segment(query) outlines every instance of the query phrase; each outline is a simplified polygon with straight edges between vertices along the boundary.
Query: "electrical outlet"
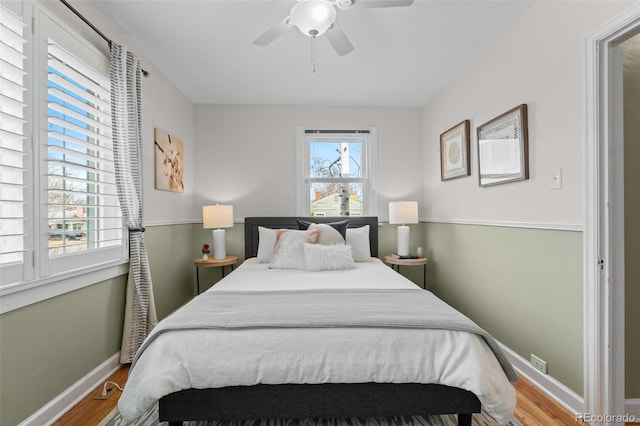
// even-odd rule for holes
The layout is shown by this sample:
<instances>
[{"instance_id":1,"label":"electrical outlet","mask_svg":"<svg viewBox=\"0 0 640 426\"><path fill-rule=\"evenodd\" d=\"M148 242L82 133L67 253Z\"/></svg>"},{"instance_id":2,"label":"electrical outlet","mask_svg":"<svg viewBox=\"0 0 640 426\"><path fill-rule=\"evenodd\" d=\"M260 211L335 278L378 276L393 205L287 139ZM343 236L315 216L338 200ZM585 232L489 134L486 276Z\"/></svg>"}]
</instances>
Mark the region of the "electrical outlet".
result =
<instances>
[{"instance_id":1,"label":"electrical outlet","mask_svg":"<svg viewBox=\"0 0 640 426\"><path fill-rule=\"evenodd\" d=\"M531 354L531 363L534 367L535 368L545 374L547 374L547 364L545 361L538 357L533 354Z\"/></svg>"},{"instance_id":2,"label":"electrical outlet","mask_svg":"<svg viewBox=\"0 0 640 426\"><path fill-rule=\"evenodd\" d=\"M101 386L99 390L97 392L93 397L94 400L105 400L109 398L116 388L112 387L107 387L106 392L107 393L103 395L103 387Z\"/></svg>"}]
</instances>

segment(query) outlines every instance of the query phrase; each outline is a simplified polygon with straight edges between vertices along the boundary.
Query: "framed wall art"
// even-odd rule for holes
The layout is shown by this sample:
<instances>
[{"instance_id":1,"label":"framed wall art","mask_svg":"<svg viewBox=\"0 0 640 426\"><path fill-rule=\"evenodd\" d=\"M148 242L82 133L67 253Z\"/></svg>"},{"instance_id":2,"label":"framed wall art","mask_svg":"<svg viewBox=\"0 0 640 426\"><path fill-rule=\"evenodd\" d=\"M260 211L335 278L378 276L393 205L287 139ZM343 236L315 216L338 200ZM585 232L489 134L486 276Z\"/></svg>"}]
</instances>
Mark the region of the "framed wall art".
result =
<instances>
[{"instance_id":1,"label":"framed wall art","mask_svg":"<svg viewBox=\"0 0 640 426\"><path fill-rule=\"evenodd\" d=\"M528 145L527 104L522 104L493 119L477 128L479 176L479 184L483 187L529 179Z\"/></svg>"},{"instance_id":2,"label":"framed wall art","mask_svg":"<svg viewBox=\"0 0 640 426\"><path fill-rule=\"evenodd\" d=\"M441 179L442 181L470 175L470 164L469 160L470 140L470 120L465 120L454 126L440 135Z\"/></svg>"},{"instance_id":3,"label":"framed wall art","mask_svg":"<svg viewBox=\"0 0 640 426\"><path fill-rule=\"evenodd\" d=\"M183 184L184 166L183 143L180 139L165 132L155 127L154 135L155 189L177 192L183 192L184 188Z\"/></svg>"}]
</instances>

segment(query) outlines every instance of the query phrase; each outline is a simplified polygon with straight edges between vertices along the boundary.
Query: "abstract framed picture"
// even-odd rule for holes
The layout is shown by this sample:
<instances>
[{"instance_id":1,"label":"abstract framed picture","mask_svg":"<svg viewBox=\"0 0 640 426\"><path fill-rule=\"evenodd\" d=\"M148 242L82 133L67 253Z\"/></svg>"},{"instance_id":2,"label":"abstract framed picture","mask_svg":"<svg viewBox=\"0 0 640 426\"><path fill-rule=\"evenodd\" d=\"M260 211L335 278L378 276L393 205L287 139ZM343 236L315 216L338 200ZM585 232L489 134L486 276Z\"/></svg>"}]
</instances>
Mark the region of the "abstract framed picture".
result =
<instances>
[{"instance_id":1,"label":"abstract framed picture","mask_svg":"<svg viewBox=\"0 0 640 426\"><path fill-rule=\"evenodd\" d=\"M477 128L479 176L479 185L483 187L529 179L527 104L522 104L493 119Z\"/></svg>"},{"instance_id":2,"label":"abstract framed picture","mask_svg":"<svg viewBox=\"0 0 640 426\"><path fill-rule=\"evenodd\" d=\"M165 132L155 127L154 135L155 189L177 192L183 192L184 188L183 184L184 166L183 143L180 139Z\"/></svg>"},{"instance_id":3,"label":"abstract framed picture","mask_svg":"<svg viewBox=\"0 0 640 426\"><path fill-rule=\"evenodd\" d=\"M440 135L441 179L442 181L470 175L469 151L470 149L470 120L465 120L454 126Z\"/></svg>"}]
</instances>

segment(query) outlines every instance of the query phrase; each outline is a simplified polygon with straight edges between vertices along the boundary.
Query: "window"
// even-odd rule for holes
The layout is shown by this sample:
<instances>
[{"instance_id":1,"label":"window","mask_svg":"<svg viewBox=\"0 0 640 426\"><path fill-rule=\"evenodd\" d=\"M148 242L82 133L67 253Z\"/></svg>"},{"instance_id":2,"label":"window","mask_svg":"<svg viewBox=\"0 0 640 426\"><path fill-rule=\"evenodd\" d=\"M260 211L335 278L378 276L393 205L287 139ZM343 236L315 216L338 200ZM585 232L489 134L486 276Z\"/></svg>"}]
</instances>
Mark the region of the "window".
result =
<instances>
[{"instance_id":1,"label":"window","mask_svg":"<svg viewBox=\"0 0 640 426\"><path fill-rule=\"evenodd\" d=\"M342 130L298 128L297 144L298 148L298 214L306 216L348 216L377 215L377 198L373 189L372 177L374 176L376 147L376 132L374 128L354 130Z\"/></svg>"},{"instance_id":2,"label":"window","mask_svg":"<svg viewBox=\"0 0 640 426\"><path fill-rule=\"evenodd\" d=\"M0 259L2 283L19 281L24 278L25 244L26 159L27 152L25 127L25 74L25 54L26 40L24 36L24 25L21 18L2 8L0 23L2 34L0 45L0 112L2 119L0 123L0 211Z\"/></svg>"},{"instance_id":3,"label":"window","mask_svg":"<svg viewBox=\"0 0 640 426\"><path fill-rule=\"evenodd\" d=\"M2 68L2 106L0 178L0 293L5 311L5 296L57 282L70 282L69 278L84 273L82 281L85 285L110 277L100 273L96 281L85 275L126 262L125 234L116 191L111 125L109 57L67 26L39 3L15 2L22 10L9 10L2 6L2 40L0 56ZM34 22L34 30L28 29L24 22Z\"/></svg>"},{"instance_id":4,"label":"window","mask_svg":"<svg viewBox=\"0 0 640 426\"><path fill-rule=\"evenodd\" d=\"M82 252L121 244L123 233L115 183L115 174L111 136L110 85L108 78L75 57L53 40L48 39L48 53L47 122L48 126L47 145L47 167L48 245L49 257Z\"/></svg>"}]
</instances>

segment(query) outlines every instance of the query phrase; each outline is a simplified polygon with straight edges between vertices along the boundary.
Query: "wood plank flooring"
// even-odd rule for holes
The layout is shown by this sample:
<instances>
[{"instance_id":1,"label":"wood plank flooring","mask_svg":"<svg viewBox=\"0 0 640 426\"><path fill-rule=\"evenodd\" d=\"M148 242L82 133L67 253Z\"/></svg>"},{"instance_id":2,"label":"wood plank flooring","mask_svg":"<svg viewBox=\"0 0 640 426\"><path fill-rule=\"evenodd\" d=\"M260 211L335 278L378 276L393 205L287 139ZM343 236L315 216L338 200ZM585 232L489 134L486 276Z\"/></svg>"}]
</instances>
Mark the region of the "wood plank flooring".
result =
<instances>
[{"instance_id":1,"label":"wood plank flooring","mask_svg":"<svg viewBox=\"0 0 640 426\"><path fill-rule=\"evenodd\" d=\"M95 389L90 394L53 424L55 426L60 425L79 426L77 425L88 426L96 425L103 419L116 407L121 394L119 390L114 390L106 400L97 400L92 398L96 393L101 392L103 384ZM116 382L120 387L124 387L128 374L129 369L128 366L119 369L109 377L108 381Z\"/></svg>"},{"instance_id":2,"label":"wood plank flooring","mask_svg":"<svg viewBox=\"0 0 640 426\"><path fill-rule=\"evenodd\" d=\"M517 404L514 416L525 426L542 425L575 425L573 424L585 425L585 423L576 420L575 416L545 394L534 385L521 377L514 385L517 395Z\"/></svg>"},{"instance_id":3,"label":"wood plank flooring","mask_svg":"<svg viewBox=\"0 0 640 426\"><path fill-rule=\"evenodd\" d=\"M517 404L515 416L524 426L540 426L585 424L577 421L574 416L525 379L521 378L514 386L517 393ZM116 407L121 392L116 390L105 400L96 400L92 397L102 389L101 385L57 421L53 426L82 425L96 425L110 412ZM108 380L117 383L123 388L128 374L128 367L123 367L113 374Z\"/></svg>"}]
</instances>

